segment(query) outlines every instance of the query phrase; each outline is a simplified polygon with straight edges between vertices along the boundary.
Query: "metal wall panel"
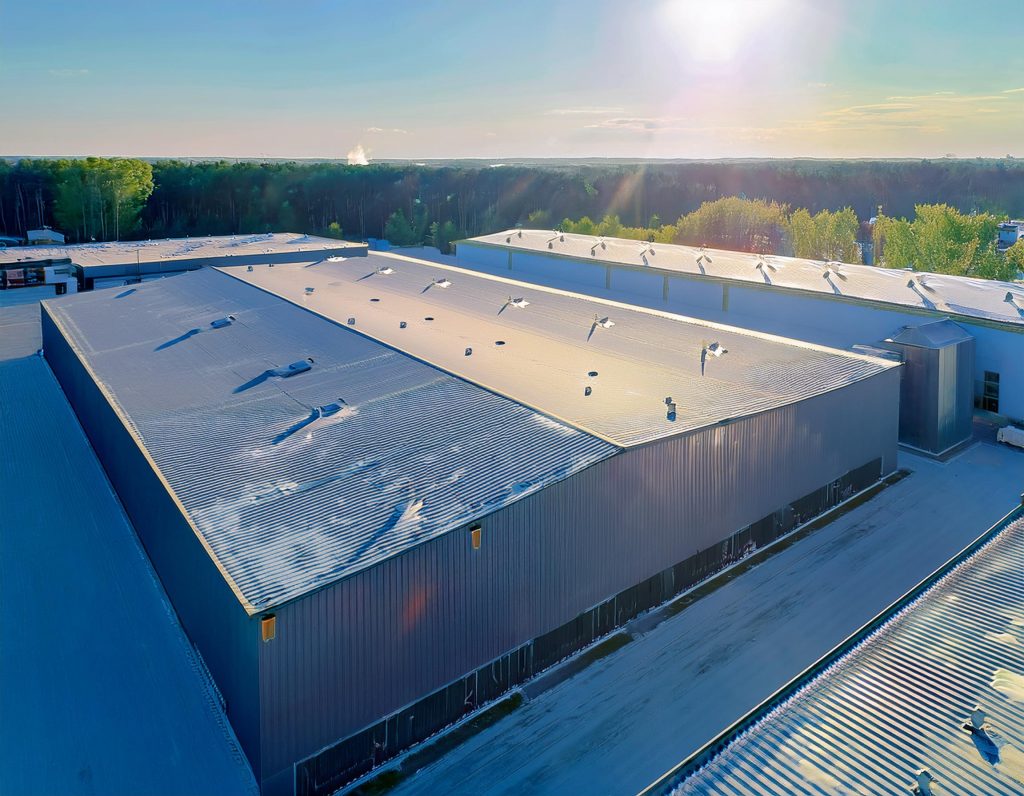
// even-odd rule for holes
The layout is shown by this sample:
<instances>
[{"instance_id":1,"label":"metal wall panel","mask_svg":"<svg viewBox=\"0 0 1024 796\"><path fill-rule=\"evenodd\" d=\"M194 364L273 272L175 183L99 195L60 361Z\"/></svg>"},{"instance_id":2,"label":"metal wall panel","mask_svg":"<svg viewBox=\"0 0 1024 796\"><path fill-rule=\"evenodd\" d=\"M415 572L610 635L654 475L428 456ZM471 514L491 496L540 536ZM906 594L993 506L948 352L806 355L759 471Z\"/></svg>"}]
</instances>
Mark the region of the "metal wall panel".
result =
<instances>
[{"instance_id":1,"label":"metal wall panel","mask_svg":"<svg viewBox=\"0 0 1024 796\"><path fill-rule=\"evenodd\" d=\"M468 531L452 532L278 610L278 638L260 648L263 736L263 780L268 792L288 792L293 764L564 623L593 606L716 543L870 460L881 457L883 473L895 469L900 371L893 369L845 388L764 413L625 451L483 519L482 548L473 551Z\"/></svg>"},{"instance_id":2,"label":"metal wall panel","mask_svg":"<svg viewBox=\"0 0 1024 796\"><path fill-rule=\"evenodd\" d=\"M45 308L42 312L43 341L46 358L74 410L134 526L188 636L197 647L225 699L228 716L257 776L259 771L258 631L255 618L249 618L134 440Z\"/></svg>"}]
</instances>

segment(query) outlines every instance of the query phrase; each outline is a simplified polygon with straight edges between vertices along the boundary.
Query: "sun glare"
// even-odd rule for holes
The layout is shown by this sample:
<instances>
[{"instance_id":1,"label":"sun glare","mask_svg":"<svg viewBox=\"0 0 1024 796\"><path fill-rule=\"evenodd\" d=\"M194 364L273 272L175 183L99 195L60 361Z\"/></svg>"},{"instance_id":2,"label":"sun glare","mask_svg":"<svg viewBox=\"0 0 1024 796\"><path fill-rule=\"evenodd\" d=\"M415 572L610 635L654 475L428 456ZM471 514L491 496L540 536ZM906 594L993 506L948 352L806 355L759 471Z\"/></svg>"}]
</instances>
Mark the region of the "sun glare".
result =
<instances>
[{"instance_id":1,"label":"sun glare","mask_svg":"<svg viewBox=\"0 0 1024 796\"><path fill-rule=\"evenodd\" d=\"M781 3L770 0L670 0L664 7L664 14L684 55L697 62L720 63L734 60L742 48L753 43L759 31L779 9Z\"/></svg>"}]
</instances>

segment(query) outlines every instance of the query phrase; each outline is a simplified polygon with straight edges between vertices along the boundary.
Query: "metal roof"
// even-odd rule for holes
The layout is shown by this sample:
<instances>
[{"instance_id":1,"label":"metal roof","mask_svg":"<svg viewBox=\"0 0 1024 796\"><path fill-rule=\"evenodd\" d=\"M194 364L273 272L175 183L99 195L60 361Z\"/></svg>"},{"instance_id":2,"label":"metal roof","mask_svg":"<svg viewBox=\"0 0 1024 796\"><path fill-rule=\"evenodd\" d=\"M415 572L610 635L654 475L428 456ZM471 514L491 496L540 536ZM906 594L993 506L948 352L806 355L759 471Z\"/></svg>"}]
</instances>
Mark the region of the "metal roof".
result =
<instances>
[{"instance_id":1,"label":"metal roof","mask_svg":"<svg viewBox=\"0 0 1024 796\"><path fill-rule=\"evenodd\" d=\"M1024 288L1021 284L929 273L756 254L572 234L543 230L510 230L463 241L459 245L480 244L567 257L594 263L612 263L709 279L734 281L900 306L1024 326Z\"/></svg>"},{"instance_id":2,"label":"metal roof","mask_svg":"<svg viewBox=\"0 0 1024 796\"><path fill-rule=\"evenodd\" d=\"M974 338L960 326L949 319L915 326L904 326L886 341L890 342L932 349L937 349L967 341Z\"/></svg>"},{"instance_id":3,"label":"metal roof","mask_svg":"<svg viewBox=\"0 0 1024 796\"><path fill-rule=\"evenodd\" d=\"M0 264L28 260L68 258L87 271L91 268L116 265L135 265L139 263L170 262L210 258L294 252L318 252L328 250L342 250L353 247L362 248L364 244L354 244L341 240L291 233L268 233L264 234L93 243L53 246L29 246L0 248Z\"/></svg>"},{"instance_id":4,"label":"metal roof","mask_svg":"<svg viewBox=\"0 0 1024 796\"><path fill-rule=\"evenodd\" d=\"M248 610L266 609L362 569L499 508L617 452L618 448L423 363L214 270L206 269L130 288L88 292L44 304L155 462ZM273 371L312 357L310 370L286 377ZM217 319L231 320L219 329L210 325Z\"/></svg>"},{"instance_id":5,"label":"metal roof","mask_svg":"<svg viewBox=\"0 0 1024 796\"><path fill-rule=\"evenodd\" d=\"M893 362L641 308L394 255L374 254L364 257L302 265L227 267L223 271L299 304L422 359L621 446L634 445L775 408L842 387L897 365ZM677 410L670 420L665 401L671 396Z\"/></svg>"},{"instance_id":6,"label":"metal roof","mask_svg":"<svg viewBox=\"0 0 1024 796\"><path fill-rule=\"evenodd\" d=\"M926 768L936 781L934 794L1019 794L1024 792L1024 582L1019 573L1024 554L1024 519L1014 519L971 556L964 556L915 601L904 607L857 646L741 734L671 792L677 794L880 794L911 792L916 772ZM970 732L964 725L977 704L986 714L980 731Z\"/></svg>"}]
</instances>

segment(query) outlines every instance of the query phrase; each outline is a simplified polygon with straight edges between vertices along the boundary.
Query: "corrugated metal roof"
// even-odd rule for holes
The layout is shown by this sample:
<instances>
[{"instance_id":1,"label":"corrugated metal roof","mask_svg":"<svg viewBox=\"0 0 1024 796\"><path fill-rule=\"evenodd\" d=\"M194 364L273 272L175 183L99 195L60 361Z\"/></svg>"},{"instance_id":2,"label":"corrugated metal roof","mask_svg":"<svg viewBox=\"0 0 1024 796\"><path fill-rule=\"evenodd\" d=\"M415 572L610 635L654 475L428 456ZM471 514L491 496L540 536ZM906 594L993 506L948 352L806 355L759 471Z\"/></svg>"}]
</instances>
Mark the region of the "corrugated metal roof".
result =
<instances>
[{"instance_id":1,"label":"corrugated metal roof","mask_svg":"<svg viewBox=\"0 0 1024 796\"><path fill-rule=\"evenodd\" d=\"M1024 579L1019 575L1024 554L1024 520L1017 519L862 643L759 722L671 792L678 794L909 794L917 770L927 768L937 782L934 794L1024 794ZM971 733L962 726L976 704L987 714L981 732Z\"/></svg>"},{"instance_id":2,"label":"corrugated metal roof","mask_svg":"<svg viewBox=\"0 0 1024 796\"><path fill-rule=\"evenodd\" d=\"M728 280L849 298L1002 322L1014 325L1024 325L1024 286L1014 283L849 264L843 264L776 256L768 256L695 247L580 235L542 230L510 230L467 240L467 244L481 244L569 257L595 263L615 263L653 270L680 273L700 278Z\"/></svg>"},{"instance_id":3,"label":"corrugated metal roof","mask_svg":"<svg viewBox=\"0 0 1024 796\"><path fill-rule=\"evenodd\" d=\"M798 401L838 388L895 366L893 362L528 284L442 265L392 255L372 254L365 258L276 267L228 268L224 271L344 324L353 318L355 329L498 392L621 445L639 444ZM666 397L676 402L675 419L668 418Z\"/></svg>"},{"instance_id":4,"label":"corrugated metal roof","mask_svg":"<svg viewBox=\"0 0 1024 796\"><path fill-rule=\"evenodd\" d=\"M424 364L218 272L206 269L124 290L93 291L45 304L148 450L218 560L253 609L265 609L357 571L520 498L619 451L614 446ZM309 371L285 379L270 371L309 357L315 361ZM344 400L341 410L317 419L316 408ZM230 315L236 319L222 328L211 328L211 321Z\"/></svg>"},{"instance_id":5,"label":"corrugated metal roof","mask_svg":"<svg viewBox=\"0 0 1024 796\"><path fill-rule=\"evenodd\" d=\"M88 271L92 267L115 265L134 265L138 262L146 263L218 257L342 249L356 245L341 240L291 233L268 233L264 234L92 243L57 246L35 246L0 248L0 264L27 260L68 258Z\"/></svg>"},{"instance_id":6,"label":"corrugated metal roof","mask_svg":"<svg viewBox=\"0 0 1024 796\"><path fill-rule=\"evenodd\" d=\"M973 338L961 326L947 319L917 326L904 326L887 341L890 342L932 349L937 349L967 341Z\"/></svg>"}]
</instances>

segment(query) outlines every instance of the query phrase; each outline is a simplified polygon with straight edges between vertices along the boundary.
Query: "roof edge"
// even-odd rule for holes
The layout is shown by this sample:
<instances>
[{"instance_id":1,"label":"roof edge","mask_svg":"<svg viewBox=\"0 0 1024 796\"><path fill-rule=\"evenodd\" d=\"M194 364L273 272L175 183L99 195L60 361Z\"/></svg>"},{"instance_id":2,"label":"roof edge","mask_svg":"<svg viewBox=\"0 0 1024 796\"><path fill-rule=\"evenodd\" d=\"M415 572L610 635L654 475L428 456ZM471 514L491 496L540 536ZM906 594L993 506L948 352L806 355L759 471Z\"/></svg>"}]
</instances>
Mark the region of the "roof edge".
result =
<instances>
[{"instance_id":1,"label":"roof edge","mask_svg":"<svg viewBox=\"0 0 1024 796\"><path fill-rule=\"evenodd\" d=\"M116 398L84 357L79 346L61 321L50 309L47 301L41 301L40 306L61 333L83 368L93 381L159 480L184 520L188 525L243 608L250 617L263 612L267 608L256 608L245 596L193 521L176 493L149 452L134 426L130 423Z\"/></svg>"}]
</instances>

